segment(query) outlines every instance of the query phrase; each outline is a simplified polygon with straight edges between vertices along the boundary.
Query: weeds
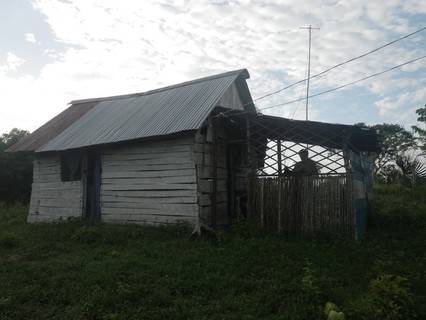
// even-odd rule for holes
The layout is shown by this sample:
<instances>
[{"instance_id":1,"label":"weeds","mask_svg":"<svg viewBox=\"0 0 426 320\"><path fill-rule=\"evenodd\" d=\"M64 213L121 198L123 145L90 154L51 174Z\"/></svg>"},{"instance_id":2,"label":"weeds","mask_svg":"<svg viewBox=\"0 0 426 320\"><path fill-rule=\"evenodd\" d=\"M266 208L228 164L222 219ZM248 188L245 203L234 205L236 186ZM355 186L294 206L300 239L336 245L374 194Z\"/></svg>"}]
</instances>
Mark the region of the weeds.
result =
<instances>
[{"instance_id":1,"label":"weeds","mask_svg":"<svg viewBox=\"0 0 426 320\"><path fill-rule=\"evenodd\" d=\"M426 267L425 196L424 191L406 189L399 187L379 187L366 239L360 242L324 238L306 241L267 235L248 221L241 222L230 231L221 233L217 242L188 240L191 230L186 226L157 228L128 225L86 225L80 221L55 224L25 224L26 207L1 207L0 212L0 319L264 319L325 319L323 307L329 300L335 303L348 320L357 319L421 319L426 317L426 281L423 271Z\"/></svg>"}]
</instances>

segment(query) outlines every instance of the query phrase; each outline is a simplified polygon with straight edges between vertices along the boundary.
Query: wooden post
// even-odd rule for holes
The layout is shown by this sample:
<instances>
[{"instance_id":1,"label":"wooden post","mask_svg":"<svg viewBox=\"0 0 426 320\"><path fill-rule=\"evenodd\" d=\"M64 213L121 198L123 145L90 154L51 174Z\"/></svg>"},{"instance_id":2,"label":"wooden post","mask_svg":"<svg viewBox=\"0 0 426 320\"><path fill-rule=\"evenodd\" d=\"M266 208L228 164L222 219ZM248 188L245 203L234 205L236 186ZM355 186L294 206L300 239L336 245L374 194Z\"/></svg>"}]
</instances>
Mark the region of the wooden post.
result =
<instances>
[{"instance_id":1,"label":"wooden post","mask_svg":"<svg viewBox=\"0 0 426 320\"><path fill-rule=\"evenodd\" d=\"M212 215L211 220L212 226L215 230L216 226L217 220L217 137L216 133L215 122L213 118L211 118L210 123L212 127L212 137L213 135L212 144L212 161L213 167L212 178L213 180L211 200L212 202Z\"/></svg>"},{"instance_id":2,"label":"wooden post","mask_svg":"<svg viewBox=\"0 0 426 320\"><path fill-rule=\"evenodd\" d=\"M281 184L281 176L278 176L277 180L278 184L278 204L277 215L278 213L277 219L278 229L278 233L280 233L282 232L281 217L281 202L282 194L281 196L282 191Z\"/></svg>"},{"instance_id":3,"label":"wooden post","mask_svg":"<svg viewBox=\"0 0 426 320\"><path fill-rule=\"evenodd\" d=\"M277 141L277 151L278 171L278 176L277 180L278 184L278 204L277 215L278 233L281 233L282 229L281 222L281 195L282 191L281 184L281 177L283 172L282 169L282 156L281 145L281 141L279 138Z\"/></svg>"},{"instance_id":4,"label":"wooden post","mask_svg":"<svg viewBox=\"0 0 426 320\"><path fill-rule=\"evenodd\" d=\"M264 180L266 179L259 179L260 185L260 221L262 229L264 226Z\"/></svg>"},{"instance_id":5,"label":"wooden post","mask_svg":"<svg viewBox=\"0 0 426 320\"><path fill-rule=\"evenodd\" d=\"M247 175L247 187L246 212L247 217L251 217L251 185L250 181L251 177L250 177L252 169L251 149L250 142L250 121L247 115L246 117L246 130L247 150L247 168L248 166Z\"/></svg>"},{"instance_id":6,"label":"wooden post","mask_svg":"<svg viewBox=\"0 0 426 320\"><path fill-rule=\"evenodd\" d=\"M278 172L278 176L281 176L283 172L282 169L282 154L281 145L281 141L279 138L277 141L277 156Z\"/></svg>"}]
</instances>

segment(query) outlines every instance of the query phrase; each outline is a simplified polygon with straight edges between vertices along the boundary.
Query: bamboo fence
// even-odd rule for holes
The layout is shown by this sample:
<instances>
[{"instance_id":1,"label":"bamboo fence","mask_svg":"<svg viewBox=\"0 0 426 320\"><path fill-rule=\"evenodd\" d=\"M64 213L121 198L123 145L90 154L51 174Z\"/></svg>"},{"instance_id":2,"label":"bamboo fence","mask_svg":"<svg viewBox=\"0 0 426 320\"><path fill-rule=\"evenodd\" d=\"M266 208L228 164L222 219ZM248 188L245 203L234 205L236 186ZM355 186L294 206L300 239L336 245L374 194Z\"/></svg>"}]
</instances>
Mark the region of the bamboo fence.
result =
<instances>
[{"instance_id":1,"label":"bamboo fence","mask_svg":"<svg viewBox=\"0 0 426 320\"><path fill-rule=\"evenodd\" d=\"M290 235L313 236L320 233L335 234L353 236L355 227L355 222L352 194L352 180L350 175L344 174L322 174L315 176L305 176L301 177L291 176L257 176L249 178L249 199L250 217L267 230Z\"/></svg>"}]
</instances>

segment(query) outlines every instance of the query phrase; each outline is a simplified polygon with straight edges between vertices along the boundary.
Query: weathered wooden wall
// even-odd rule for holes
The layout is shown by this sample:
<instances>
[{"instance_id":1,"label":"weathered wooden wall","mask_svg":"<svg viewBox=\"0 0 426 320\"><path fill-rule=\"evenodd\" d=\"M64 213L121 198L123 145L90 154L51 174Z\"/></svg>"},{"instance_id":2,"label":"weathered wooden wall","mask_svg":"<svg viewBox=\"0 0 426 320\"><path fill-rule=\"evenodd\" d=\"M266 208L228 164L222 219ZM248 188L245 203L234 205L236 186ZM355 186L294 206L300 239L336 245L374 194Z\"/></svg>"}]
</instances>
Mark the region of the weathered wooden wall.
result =
<instances>
[{"instance_id":1,"label":"weathered wooden wall","mask_svg":"<svg viewBox=\"0 0 426 320\"><path fill-rule=\"evenodd\" d=\"M81 181L61 182L60 155L56 153L54 154L38 154L34 161L33 180L28 222L42 222L53 221L62 219L66 219L70 217L81 217L83 208L83 185Z\"/></svg>"},{"instance_id":2,"label":"weathered wooden wall","mask_svg":"<svg viewBox=\"0 0 426 320\"><path fill-rule=\"evenodd\" d=\"M195 166L196 166L200 218L201 222L210 226L214 225L219 226L227 225L229 223L228 218L228 194L227 177L228 173L227 169L226 150L226 146L217 144L216 149L216 194L214 197L214 165L213 150L214 146L212 142L207 141L207 135L198 133L195 135L194 154ZM214 206L213 201L216 200L216 217L213 216Z\"/></svg>"},{"instance_id":3,"label":"weathered wooden wall","mask_svg":"<svg viewBox=\"0 0 426 320\"><path fill-rule=\"evenodd\" d=\"M245 133L240 127L225 119L218 119L211 123L208 129L197 133L195 137L194 153L195 155L195 163L197 170L198 187L200 210L200 217L202 222L214 227L221 227L231 225L232 219L238 216L246 205L248 167L247 158L247 148L243 138Z\"/></svg>"},{"instance_id":4,"label":"weathered wooden wall","mask_svg":"<svg viewBox=\"0 0 426 320\"><path fill-rule=\"evenodd\" d=\"M195 224L198 220L197 184L194 160L194 136L189 137L158 141L134 143L123 146L112 146L102 151L101 206L101 216L103 222L157 224L166 224L184 222Z\"/></svg>"}]
</instances>

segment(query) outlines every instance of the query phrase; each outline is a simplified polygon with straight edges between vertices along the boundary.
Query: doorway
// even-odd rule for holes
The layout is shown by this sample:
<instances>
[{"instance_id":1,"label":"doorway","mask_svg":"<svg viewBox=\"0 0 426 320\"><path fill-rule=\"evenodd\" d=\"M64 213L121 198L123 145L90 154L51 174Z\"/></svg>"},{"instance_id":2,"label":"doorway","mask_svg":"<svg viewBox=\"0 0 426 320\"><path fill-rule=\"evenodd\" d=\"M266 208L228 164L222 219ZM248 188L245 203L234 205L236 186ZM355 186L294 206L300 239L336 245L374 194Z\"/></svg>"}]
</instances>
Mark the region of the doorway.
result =
<instances>
[{"instance_id":1,"label":"doorway","mask_svg":"<svg viewBox=\"0 0 426 320\"><path fill-rule=\"evenodd\" d=\"M89 151L87 154L87 160L86 183L86 205L85 216L87 220L93 223L101 220L100 199L101 173L101 160L99 151Z\"/></svg>"}]
</instances>

